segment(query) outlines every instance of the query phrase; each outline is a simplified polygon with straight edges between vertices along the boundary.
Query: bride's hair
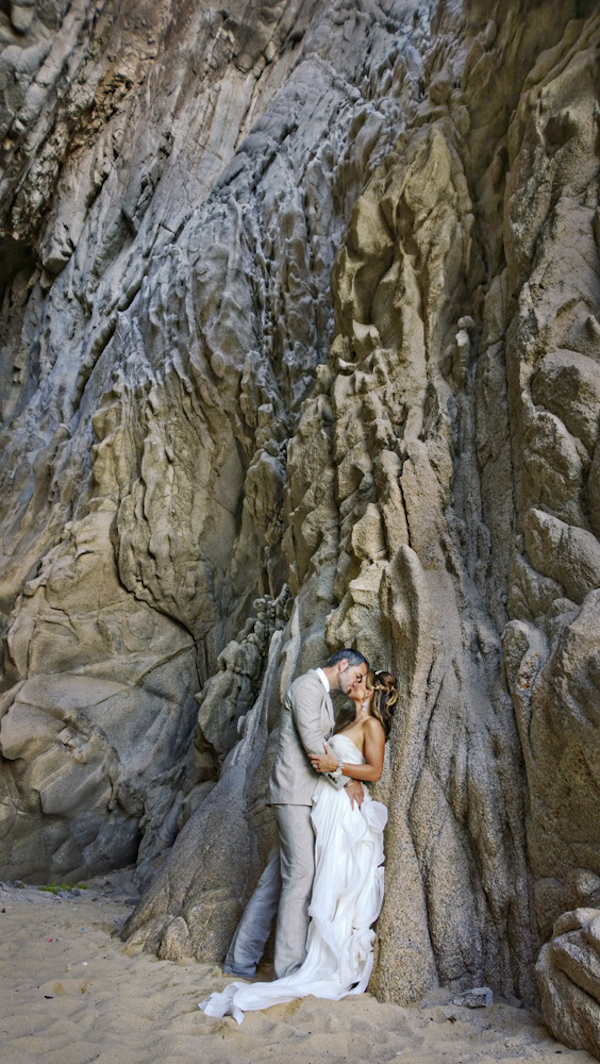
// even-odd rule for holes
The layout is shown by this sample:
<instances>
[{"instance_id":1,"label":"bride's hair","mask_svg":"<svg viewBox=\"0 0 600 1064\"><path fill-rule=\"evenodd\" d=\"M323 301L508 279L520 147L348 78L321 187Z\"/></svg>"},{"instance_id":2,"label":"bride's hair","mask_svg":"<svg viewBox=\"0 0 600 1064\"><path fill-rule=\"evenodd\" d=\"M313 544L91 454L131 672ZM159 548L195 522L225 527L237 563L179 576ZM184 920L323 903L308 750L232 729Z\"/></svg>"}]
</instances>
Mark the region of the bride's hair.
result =
<instances>
[{"instance_id":1,"label":"bride's hair","mask_svg":"<svg viewBox=\"0 0 600 1064\"><path fill-rule=\"evenodd\" d=\"M366 676L366 688L374 692L371 708L371 712L380 722L384 729L386 740L389 735L394 707L398 700L397 680L391 673L384 670L375 671L369 670Z\"/></svg>"}]
</instances>

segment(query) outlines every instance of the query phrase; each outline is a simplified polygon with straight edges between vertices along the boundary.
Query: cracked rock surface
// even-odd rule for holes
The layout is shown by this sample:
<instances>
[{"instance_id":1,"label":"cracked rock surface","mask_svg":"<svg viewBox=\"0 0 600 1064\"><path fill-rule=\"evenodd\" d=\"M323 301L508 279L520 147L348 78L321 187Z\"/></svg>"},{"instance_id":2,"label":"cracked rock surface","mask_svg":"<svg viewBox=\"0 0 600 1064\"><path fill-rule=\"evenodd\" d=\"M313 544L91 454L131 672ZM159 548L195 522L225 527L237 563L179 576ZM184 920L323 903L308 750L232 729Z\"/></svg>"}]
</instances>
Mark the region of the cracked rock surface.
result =
<instances>
[{"instance_id":1,"label":"cracked rock surface","mask_svg":"<svg viewBox=\"0 0 600 1064\"><path fill-rule=\"evenodd\" d=\"M459 991L485 986L509 1000L536 1000L535 959L558 919L600 906L600 654L600 240L598 126L600 17L595 3L374 0L233 0L226 7L189 0L37 0L0 10L0 240L1 534L0 855L4 878L79 878L137 861L142 897L123 933L162 957L222 960L240 912L267 858L275 832L265 796L282 693L293 677L345 643L398 673L402 696L377 794L388 804L386 891L372 988L380 997L408 1004L441 984ZM537 972L547 1022L557 1036L599 1054L558 957L562 930L541 956Z\"/></svg>"}]
</instances>

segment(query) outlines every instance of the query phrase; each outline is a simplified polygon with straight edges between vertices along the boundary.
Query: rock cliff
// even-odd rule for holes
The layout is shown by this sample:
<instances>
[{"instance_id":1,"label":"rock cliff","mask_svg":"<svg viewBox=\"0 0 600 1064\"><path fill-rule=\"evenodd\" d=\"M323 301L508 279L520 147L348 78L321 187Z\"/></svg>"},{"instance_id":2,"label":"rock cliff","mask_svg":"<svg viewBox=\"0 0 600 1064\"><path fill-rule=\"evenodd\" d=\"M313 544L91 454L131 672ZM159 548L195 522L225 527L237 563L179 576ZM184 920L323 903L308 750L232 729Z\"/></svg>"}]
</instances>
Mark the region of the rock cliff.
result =
<instances>
[{"instance_id":1,"label":"rock cliff","mask_svg":"<svg viewBox=\"0 0 600 1064\"><path fill-rule=\"evenodd\" d=\"M126 933L163 957L220 960L274 837L265 791L282 693L294 675L348 642L399 674L402 698L378 791L390 808L385 895L373 989L381 997L409 1003L436 985L489 985L509 999L536 1000L535 957L556 930L537 966L543 1005L555 1035L600 1054L589 1030L600 1029L595 910L600 906L600 655L600 238L598 131L600 16L593 0L427 0L232 0L225 7L191 0L13 0L0 10L2 464L0 471L2 678L0 701L0 861L4 877L75 879L136 860L144 894ZM590 960L565 963L573 934L586 942Z\"/></svg>"}]
</instances>

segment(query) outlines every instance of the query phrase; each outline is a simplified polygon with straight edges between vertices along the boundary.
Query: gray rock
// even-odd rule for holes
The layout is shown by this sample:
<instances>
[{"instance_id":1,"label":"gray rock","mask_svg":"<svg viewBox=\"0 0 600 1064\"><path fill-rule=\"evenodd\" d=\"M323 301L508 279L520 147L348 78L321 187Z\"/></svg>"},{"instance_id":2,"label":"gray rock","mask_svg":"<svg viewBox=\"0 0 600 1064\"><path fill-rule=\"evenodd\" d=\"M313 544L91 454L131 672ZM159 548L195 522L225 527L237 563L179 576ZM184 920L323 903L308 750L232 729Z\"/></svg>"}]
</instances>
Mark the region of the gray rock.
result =
<instances>
[{"instance_id":1,"label":"gray rock","mask_svg":"<svg viewBox=\"0 0 600 1064\"><path fill-rule=\"evenodd\" d=\"M579 909L562 915L556 923L551 941L541 949L536 968L536 972L545 1022L556 1038L577 1049L585 1049L596 1056L600 1056L600 909Z\"/></svg>"},{"instance_id":2,"label":"gray rock","mask_svg":"<svg viewBox=\"0 0 600 1064\"><path fill-rule=\"evenodd\" d=\"M453 999L453 1004L459 1006L471 1008L477 1008L488 1007L493 1004L493 991L488 987L477 987L466 991Z\"/></svg>"}]
</instances>

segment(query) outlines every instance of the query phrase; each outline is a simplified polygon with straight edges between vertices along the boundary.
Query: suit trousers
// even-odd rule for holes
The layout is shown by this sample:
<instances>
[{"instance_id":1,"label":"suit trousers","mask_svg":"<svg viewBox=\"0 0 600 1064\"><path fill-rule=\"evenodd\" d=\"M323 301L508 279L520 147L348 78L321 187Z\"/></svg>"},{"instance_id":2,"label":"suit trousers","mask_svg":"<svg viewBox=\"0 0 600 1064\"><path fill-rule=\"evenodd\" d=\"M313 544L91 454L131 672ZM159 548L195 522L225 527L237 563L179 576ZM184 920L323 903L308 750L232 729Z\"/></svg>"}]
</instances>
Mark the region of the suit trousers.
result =
<instances>
[{"instance_id":1,"label":"suit trousers","mask_svg":"<svg viewBox=\"0 0 600 1064\"><path fill-rule=\"evenodd\" d=\"M280 864L282 885L280 898L275 941L275 977L280 978L292 974L304 961L306 954L306 941L309 921L308 912L314 876L315 858L315 837L310 816L312 807L308 805L273 804L273 808L277 819L280 843Z\"/></svg>"},{"instance_id":2,"label":"suit trousers","mask_svg":"<svg viewBox=\"0 0 600 1064\"><path fill-rule=\"evenodd\" d=\"M253 976L262 957L279 905L281 891L280 848L277 844L270 852L268 862L248 903L240 920L227 954L223 968L224 973L248 978Z\"/></svg>"},{"instance_id":3,"label":"suit trousers","mask_svg":"<svg viewBox=\"0 0 600 1064\"><path fill-rule=\"evenodd\" d=\"M277 914L274 969L276 979L290 974L300 966L306 956L306 940L309 920L308 911L314 876L314 854L315 838L310 818L311 806L274 804L273 808L278 824L280 843L270 853L268 863L244 911L229 949L224 966L225 973L248 978L254 975L263 953L273 921Z\"/></svg>"}]
</instances>

